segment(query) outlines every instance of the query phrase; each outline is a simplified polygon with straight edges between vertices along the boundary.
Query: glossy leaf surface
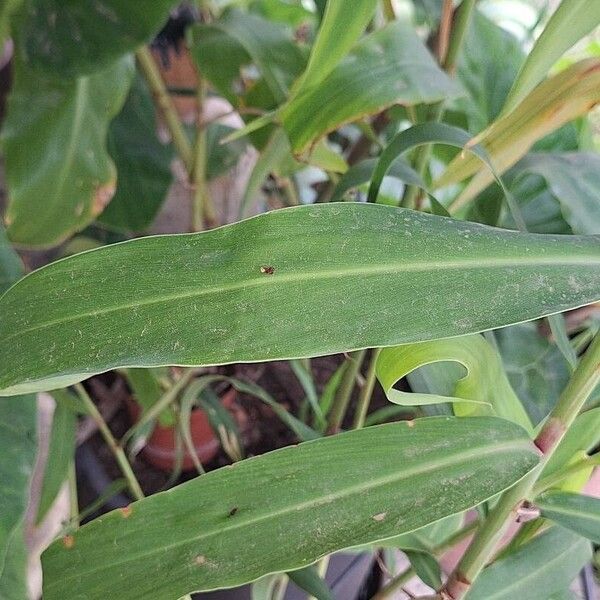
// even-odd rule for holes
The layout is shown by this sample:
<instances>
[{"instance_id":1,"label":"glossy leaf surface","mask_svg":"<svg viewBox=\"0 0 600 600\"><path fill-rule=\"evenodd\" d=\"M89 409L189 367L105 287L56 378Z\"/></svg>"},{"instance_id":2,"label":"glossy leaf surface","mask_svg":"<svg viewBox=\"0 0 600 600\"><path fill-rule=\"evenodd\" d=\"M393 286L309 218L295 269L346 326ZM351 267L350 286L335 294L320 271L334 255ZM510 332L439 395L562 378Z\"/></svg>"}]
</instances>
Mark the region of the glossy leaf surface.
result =
<instances>
[{"instance_id":1,"label":"glossy leaf surface","mask_svg":"<svg viewBox=\"0 0 600 600\"><path fill-rule=\"evenodd\" d=\"M593 236L542 236L516 233L390 207L368 204L336 203L275 211L204 233L150 237L117 244L58 261L21 280L0 299L0 313L7 317L0 325L0 394L9 395L27 390L52 389L118 366L200 365L302 357L461 335L522 321L589 303L600 298L600 242Z\"/></svg>"},{"instance_id":2,"label":"glossy leaf surface","mask_svg":"<svg viewBox=\"0 0 600 600\"><path fill-rule=\"evenodd\" d=\"M36 74L21 63L16 66L14 83L8 102L8 111L2 132L3 151L5 158L9 202L5 217L8 237L16 243L33 246L49 246L59 243L74 232L83 228L101 213L114 194L117 174L113 163L106 150L106 138L109 122L119 111L128 91L133 67L132 60L125 58L104 71L72 81L61 81Z\"/></svg>"},{"instance_id":3,"label":"glossy leaf surface","mask_svg":"<svg viewBox=\"0 0 600 600\"><path fill-rule=\"evenodd\" d=\"M395 423L349 432L275 451L210 473L171 490L132 504L127 511L113 511L75 532L68 549L60 539L43 556L45 579L44 599L50 600L68 597L161 600L190 592L238 585L269 573L300 568L335 550L369 543L411 530L476 504L514 483L538 463L538 453L521 428L506 421L493 418L436 418L416 420L413 424ZM423 502L416 507L415 496Z\"/></svg>"}]
</instances>

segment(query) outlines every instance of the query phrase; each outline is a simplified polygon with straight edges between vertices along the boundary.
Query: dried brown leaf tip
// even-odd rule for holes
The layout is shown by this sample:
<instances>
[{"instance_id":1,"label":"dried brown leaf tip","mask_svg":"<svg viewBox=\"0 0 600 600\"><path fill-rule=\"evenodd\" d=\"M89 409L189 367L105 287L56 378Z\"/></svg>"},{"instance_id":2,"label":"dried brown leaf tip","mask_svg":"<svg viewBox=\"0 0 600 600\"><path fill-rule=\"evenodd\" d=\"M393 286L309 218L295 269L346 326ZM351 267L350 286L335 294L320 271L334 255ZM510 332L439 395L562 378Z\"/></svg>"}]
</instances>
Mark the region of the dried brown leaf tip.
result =
<instances>
[{"instance_id":1,"label":"dried brown leaf tip","mask_svg":"<svg viewBox=\"0 0 600 600\"><path fill-rule=\"evenodd\" d=\"M62 538L62 542L65 548L70 549L74 546L75 542L75 538L71 535L67 535Z\"/></svg>"},{"instance_id":2,"label":"dried brown leaf tip","mask_svg":"<svg viewBox=\"0 0 600 600\"><path fill-rule=\"evenodd\" d=\"M275 270L273 266L264 266L264 265L260 267L260 271L261 273L266 275L270 275L274 274Z\"/></svg>"}]
</instances>

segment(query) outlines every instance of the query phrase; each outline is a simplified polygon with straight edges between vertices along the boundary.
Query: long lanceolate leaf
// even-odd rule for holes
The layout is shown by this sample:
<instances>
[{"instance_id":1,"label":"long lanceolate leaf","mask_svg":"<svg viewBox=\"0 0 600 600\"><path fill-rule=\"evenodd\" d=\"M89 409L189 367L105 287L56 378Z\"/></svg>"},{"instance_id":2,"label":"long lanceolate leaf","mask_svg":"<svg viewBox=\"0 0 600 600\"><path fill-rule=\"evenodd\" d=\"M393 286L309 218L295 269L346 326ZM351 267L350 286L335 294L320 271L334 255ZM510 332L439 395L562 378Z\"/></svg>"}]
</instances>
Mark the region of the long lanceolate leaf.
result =
<instances>
[{"instance_id":1,"label":"long lanceolate leaf","mask_svg":"<svg viewBox=\"0 0 600 600\"><path fill-rule=\"evenodd\" d=\"M580 494L556 491L551 491L536 499L536 504L541 510L542 516L553 520L563 526L596 543L600 543L600 499Z\"/></svg>"},{"instance_id":2,"label":"long lanceolate leaf","mask_svg":"<svg viewBox=\"0 0 600 600\"><path fill-rule=\"evenodd\" d=\"M204 233L143 238L87 252L49 265L17 282L0 300L0 395L58 387L119 366L204 365L313 356L359 348L391 345L466 334L523 321L593 302L600 298L600 240L594 236L560 236L523 234L380 205L348 203L298 207L276 211Z\"/></svg>"},{"instance_id":3,"label":"long lanceolate leaf","mask_svg":"<svg viewBox=\"0 0 600 600\"><path fill-rule=\"evenodd\" d=\"M600 3L596 0L563 0L551 18L533 47L515 80L503 110L505 114L514 109L525 96L538 84L543 80L552 66L568 49L593 30L600 24Z\"/></svg>"},{"instance_id":4,"label":"long lanceolate leaf","mask_svg":"<svg viewBox=\"0 0 600 600\"><path fill-rule=\"evenodd\" d=\"M300 444L214 471L170 491L147 498L122 511L116 511L85 526L66 541L57 541L44 555L44 600L71 598L145 600L177 598L191 591L235 586L272 572L298 569L337 549L370 543L409 531L473 506L514 483L538 464L538 453L521 428L505 420L486 418L432 418L368 428Z\"/></svg>"}]
</instances>

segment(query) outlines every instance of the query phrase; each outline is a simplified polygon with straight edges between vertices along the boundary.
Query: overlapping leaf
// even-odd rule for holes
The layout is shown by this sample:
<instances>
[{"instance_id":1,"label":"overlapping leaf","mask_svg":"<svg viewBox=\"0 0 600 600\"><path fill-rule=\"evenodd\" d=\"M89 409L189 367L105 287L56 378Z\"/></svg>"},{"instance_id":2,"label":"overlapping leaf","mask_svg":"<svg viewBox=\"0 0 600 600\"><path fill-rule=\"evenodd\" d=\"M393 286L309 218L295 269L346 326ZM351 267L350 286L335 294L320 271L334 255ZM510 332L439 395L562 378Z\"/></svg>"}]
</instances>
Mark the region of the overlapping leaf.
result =
<instances>
[{"instance_id":1,"label":"overlapping leaf","mask_svg":"<svg viewBox=\"0 0 600 600\"><path fill-rule=\"evenodd\" d=\"M497 561L485 569L475 582L468 596L468 600L513 600L517 598L531 600L547 600L552 594L561 592L569 586L580 570L591 559L591 548L589 542L579 536L559 527L554 527L521 547L516 551Z\"/></svg>"},{"instance_id":2,"label":"overlapping leaf","mask_svg":"<svg viewBox=\"0 0 600 600\"><path fill-rule=\"evenodd\" d=\"M489 418L434 418L415 421L412 426L396 423L354 431L290 447L211 472L174 489L132 504L126 511L116 511L93 522L73 534L66 544L60 539L43 555L45 599L50 600L85 594L89 600L109 598L130 600L175 598L192 591L235 586L269 573L300 568L337 549L374 542L411 530L474 505L516 482L538 463L538 453L521 428L504 420ZM423 502L416 507L415 496Z\"/></svg>"},{"instance_id":3,"label":"overlapping leaf","mask_svg":"<svg viewBox=\"0 0 600 600\"><path fill-rule=\"evenodd\" d=\"M27 390L52 389L118 366L200 365L320 355L364 347L385 346L466 334L514 323L593 302L600 298L600 245L594 236L540 236L497 229L375 204L336 203L279 210L201 234L149 237L102 248L56 262L21 280L0 299L0 314L7 316L0 325L0 394L9 395Z\"/></svg>"},{"instance_id":4,"label":"overlapping leaf","mask_svg":"<svg viewBox=\"0 0 600 600\"><path fill-rule=\"evenodd\" d=\"M298 154L305 152L316 139L343 124L377 112L395 103L408 104L432 103L445 98L455 97L461 93L461 88L439 68L412 28L400 22L395 22L361 40L346 58L325 77L319 83L294 96L281 110L279 117L290 139L293 151Z\"/></svg>"},{"instance_id":5,"label":"overlapping leaf","mask_svg":"<svg viewBox=\"0 0 600 600\"><path fill-rule=\"evenodd\" d=\"M472 335L443 340L437 340L415 344L407 344L381 350L377 363L377 376L390 402L408 406L415 405L451 402L456 415L471 415L494 414L518 423L526 429L531 431L531 424L523 407L508 381L499 356L486 340L481 335ZM451 397L432 394L409 393L398 390L393 387L396 383L410 372L422 366L439 362L457 362L467 371L457 382Z\"/></svg>"},{"instance_id":6,"label":"overlapping leaf","mask_svg":"<svg viewBox=\"0 0 600 600\"><path fill-rule=\"evenodd\" d=\"M502 112L507 113L516 108L521 100L543 80L552 66L567 50L592 31L600 24L600 4L595 0L562 0L559 6L552 16L534 45L514 82L505 106Z\"/></svg>"},{"instance_id":7,"label":"overlapping leaf","mask_svg":"<svg viewBox=\"0 0 600 600\"><path fill-rule=\"evenodd\" d=\"M600 100L600 58L591 58L577 63L545 81L528 94L513 112L499 118L483 132L477 136L477 140L485 148L498 172L502 173L524 156L535 142L566 123L587 112ZM486 171L482 169L476 158L468 154L461 154L454 159L436 183L436 188L462 181L471 175L475 176L459 197L456 207L472 198L492 181L492 176Z\"/></svg>"}]
</instances>

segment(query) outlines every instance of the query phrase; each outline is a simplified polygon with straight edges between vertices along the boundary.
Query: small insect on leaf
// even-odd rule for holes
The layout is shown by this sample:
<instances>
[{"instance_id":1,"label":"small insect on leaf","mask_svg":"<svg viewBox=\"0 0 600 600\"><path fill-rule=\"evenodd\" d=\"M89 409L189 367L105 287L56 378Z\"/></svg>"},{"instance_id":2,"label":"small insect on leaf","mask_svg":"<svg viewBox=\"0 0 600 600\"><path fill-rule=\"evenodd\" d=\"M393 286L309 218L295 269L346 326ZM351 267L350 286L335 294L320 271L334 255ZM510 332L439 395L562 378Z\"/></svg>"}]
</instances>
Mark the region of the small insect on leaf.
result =
<instances>
[{"instance_id":1,"label":"small insect on leaf","mask_svg":"<svg viewBox=\"0 0 600 600\"><path fill-rule=\"evenodd\" d=\"M270 275L274 274L275 270L273 266L261 266L260 268L260 272L263 274Z\"/></svg>"}]
</instances>

